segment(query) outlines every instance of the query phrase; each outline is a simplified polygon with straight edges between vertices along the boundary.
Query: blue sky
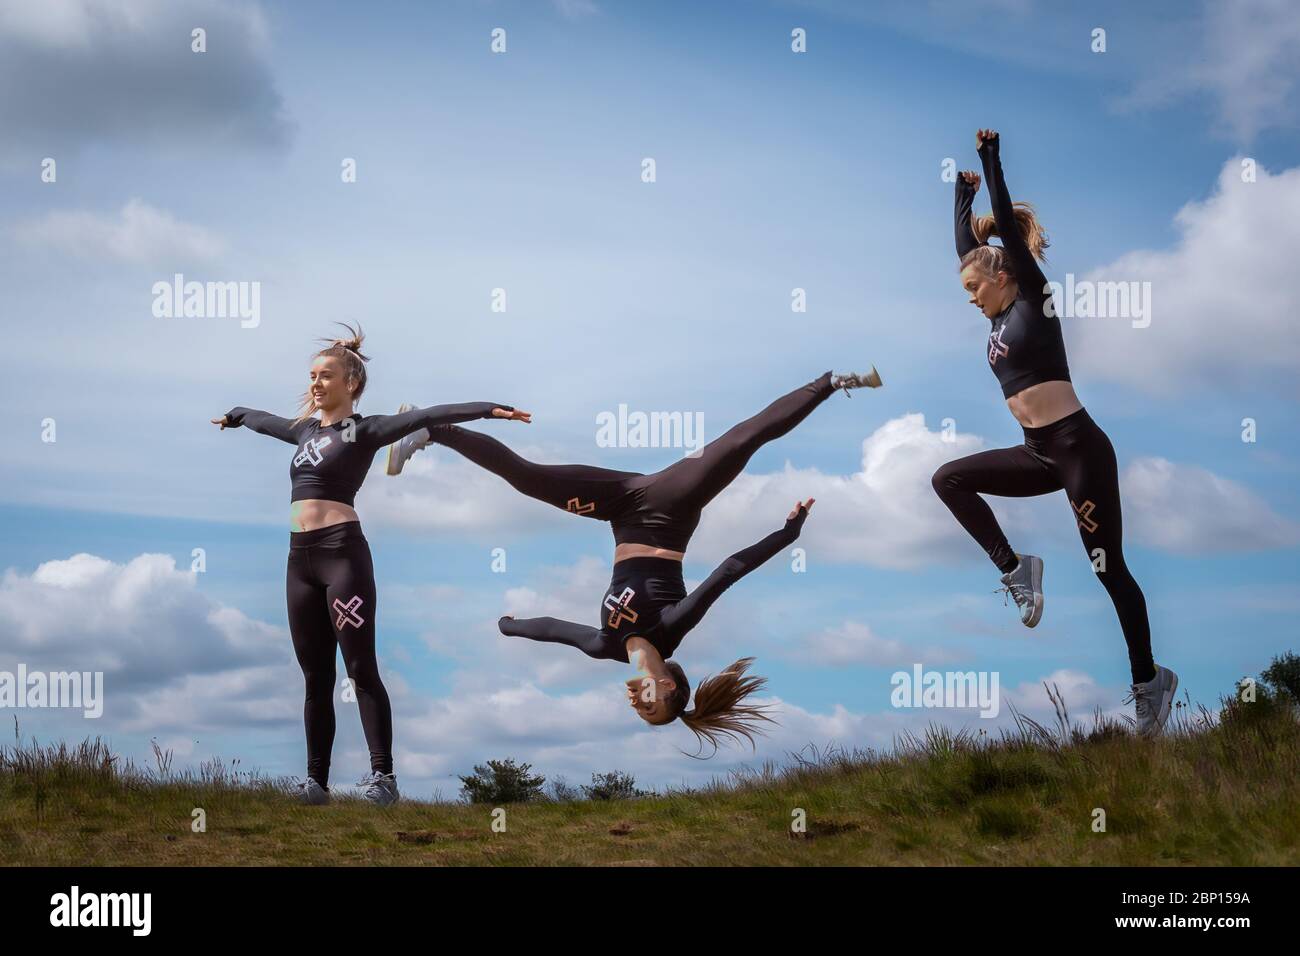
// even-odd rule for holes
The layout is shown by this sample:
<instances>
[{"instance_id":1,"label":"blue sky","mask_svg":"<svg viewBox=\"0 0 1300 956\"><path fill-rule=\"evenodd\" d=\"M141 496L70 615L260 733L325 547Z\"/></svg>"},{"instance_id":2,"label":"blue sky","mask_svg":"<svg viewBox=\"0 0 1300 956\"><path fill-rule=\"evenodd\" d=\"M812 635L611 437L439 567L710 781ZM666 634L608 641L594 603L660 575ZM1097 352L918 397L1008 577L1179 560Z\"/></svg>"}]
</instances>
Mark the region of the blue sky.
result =
<instances>
[{"instance_id":1,"label":"blue sky","mask_svg":"<svg viewBox=\"0 0 1300 956\"><path fill-rule=\"evenodd\" d=\"M802 538L808 572L779 557L734 588L683 645L680 658L693 679L754 654L782 724L754 753L732 747L707 764L686 760L687 731L646 729L621 703L623 668L497 635L498 615L551 613L592 622L613 554L608 530L529 501L442 451L421 454L398 480L373 471L356 504L377 562L381 666L395 703L397 772L407 793L450 796L473 763L507 755L580 783L593 771L630 769L644 786L691 782L813 743L879 747L932 721L979 726L969 713L891 709L889 674L911 666L998 671L1006 699L1035 714L1047 705L1040 681L1058 681L1076 714L1119 707L1128 669L1116 616L1085 561L1064 496L994 504L1014 546L1047 559L1046 619L1028 632L995 594L997 573L932 495L928 474L949 457L1020 441L984 358L986 325L956 282L945 159L975 167L974 129L999 128L1012 196L1033 200L1053 239L1047 275L1152 281L1152 326L1110 318L1065 322L1076 389L1117 448L1125 496L1126 556L1149 601L1156 659L1177 669L1192 700L1206 703L1292 645L1297 589L1297 295L1290 265L1300 234L1300 156L1295 111L1300 18L1280 3L1103 5L1065 15L1042 2L632 4L607 2L394 4L360 15L353 4L59 2L0 8L0 69L11 82L0 84L3 314L12 344L3 421L0 668L105 669L108 703L98 722L51 710L17 712L24 731L45 739L103 734L138 759L155 737L189 764L217 755L274 773L302 772L301 679L289 649L283 599L288 491L286 446L247 432L218 433L206 420L238 404L290 413L316 339L337 320L362 322L373 359L363 413L392 412L400 402L502 401L534 412L534 424L479 424L531 457L651 472L672 462L675 450L597 447L595 415L618 409L702 412L707 439L823 371L879 367L887 387L829 401L792 434L765 449L706 513L685 565L688 583L779 524L796 496L819 498ZM261 321L154 318L151 285L179 272L193 279L261 282ZM335 777L365 770L359 722L341 702ZM189 52L192 27L208 30L208 53ZM507 573L489 571L492 548L507 549ZM807 30L808 52L790 52L793 28ZM189 574L192 549L206 550L207 571ZM790 311L793 288L807 290L808 312ZM1107 52L1089 50L1094 27L1106 28ZM507 312L490 311L492 289L507 290ZM339 181L345 157L357 160L357 182ZM496 27L507 30L506 53L488 50ZM41 182L43 158L56 159L57 181ZM1258 163L1255 182L1240 181L1242 158ZM1257 421L1257 442L1241 441L1243 418ZM643 158L655 158L657 181L641 182ZM42 420L57 422L57 442L41 442Z\"/></svg>"}]
</instances>

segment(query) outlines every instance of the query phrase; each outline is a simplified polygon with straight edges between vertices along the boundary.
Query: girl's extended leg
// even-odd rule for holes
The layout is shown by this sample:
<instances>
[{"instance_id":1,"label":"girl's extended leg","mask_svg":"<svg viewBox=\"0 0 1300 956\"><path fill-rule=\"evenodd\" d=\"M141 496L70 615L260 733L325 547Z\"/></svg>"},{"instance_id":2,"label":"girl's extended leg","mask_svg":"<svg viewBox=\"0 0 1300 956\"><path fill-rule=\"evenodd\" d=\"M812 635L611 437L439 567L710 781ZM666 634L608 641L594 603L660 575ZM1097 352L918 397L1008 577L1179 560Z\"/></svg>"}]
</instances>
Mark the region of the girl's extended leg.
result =
<instances>
[{"instance_id":1,"label":"girl's extended leg","mask_svg":"<svg viewBox=\"0 0 1300 956\"><path fill-rule=\"evenodd\" d=\"M1098 578L1108 593L1116 610L1127 646L1133 683L1146 683L1156 674L1152 654L1149 622L1144 594L1127 567L1122 548L1122 519L1116 456L1109 438L1097 425L1093 424L1069 437L1069 453L1056 455L1081 538Z\"/></svg>"},{"instance_id":2,"label":"girl's extended leg","mask_svg":"<svg viewBox=\"0 0 1300 956\"><path fill-rule=\"evenodd\" d=\"M307 747L307 775L323 787L328 786L332 746L335 734L335 717L332 697L335 685L337 644L327 609L325 589L316 585L310 577L308 560L304 551L296 549L290 552L286 585L288 616L294 651L304 675L305 685L304 721Z\"/></svg>"},{"instance_id":3,"label":"girl's extended leg","mask_svg":"<svg viewBox=\"0 0 1300 956\"><path fill-rule=\"evenodd\" d=\"M647 490L647 505L660 510L682 512L702 509L738 476L755 452L766 443L788 433L834 392L831 383L831 373L827 372L819 378L779 398L756 415L736 425L706 446L697 457L684 458L658 473Z\"/></svg>"},{"instance_id":4,"label":"girl's extended leg","mask_svg":"<svg viewBox=\"0 0 1300 956\"><path fill-rule=\"evenodd\" d=\"M596 628L549 617L518 619L511 617L501 617L498 622L499 631L508 636L518 636L541 642L556 643L574 647L596 659L626 659L621 641L612 643L604 640Z\"/></svg>"},{"instance_id":5,"label":"girl's extended leg","mask_svg":"<svg viewBox=\"0 0 1300 956\"><path fill-rule=\"evenodd\" d=\"M628 479L641 477L640 473L616 471L584 465L542 465L523 459L495 438L457 426L439 426L428 429L432 441L455 450L471 461L502 478L521 493L564 510L600 520L610 520L614 513L616 503L625 491L624 482Z\"/></svg>"},{"instance_id":6,"label":"girl's extended leg","mask_svg":"<svg viewBox=\"0 0 1300 956\"><path fill-rule=\"evenodd\" d=\"M1024 445L986 451L949 462L939 468L932 477L932 485L940 498L970 535L983 547L995 565L1005 574L1017 566L1018 560L988 504L980 497L981 493L1007 497L1033 497L1060 490L1063 486L1053 471L1029 453Z\"/></svg>"}]
</instances>

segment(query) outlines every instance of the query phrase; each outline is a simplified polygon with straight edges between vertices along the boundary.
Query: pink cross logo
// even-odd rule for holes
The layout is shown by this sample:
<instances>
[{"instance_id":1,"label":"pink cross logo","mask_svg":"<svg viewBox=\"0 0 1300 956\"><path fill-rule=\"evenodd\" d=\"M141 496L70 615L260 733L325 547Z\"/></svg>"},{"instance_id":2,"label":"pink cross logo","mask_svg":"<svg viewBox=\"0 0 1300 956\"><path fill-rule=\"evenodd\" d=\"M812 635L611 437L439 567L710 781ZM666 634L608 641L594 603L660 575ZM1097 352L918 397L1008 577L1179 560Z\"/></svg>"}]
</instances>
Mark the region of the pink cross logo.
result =
<instances>
[{"instance_id":1,"label":"pink cross logo","mask_svg":"<svg viewBox=\"0 0 1300 956\"><path fill-rule=\"evenodd\" d=\"M333 608L338 614L335 625L336 629L340 631L349 624L359 628L365 621L356 611L363 602L361 596L354 596L345 604L337 597L333 602Z\"/></svg>"},{"instance_id":2,"label":"pink cross logo","mask_svg":"<svg viewBox=\"0 0 1300 956\"><path fill-rule=\"evenodd\" d=\"M634 590L626 587L621 594L616 598L613 593L608 594L604 602L604 607L612 612L608 619L608 626L615 629L625 620L634 624L639 616L629 606L631 601L635 594Z\"/></svg>"}]
</instances>

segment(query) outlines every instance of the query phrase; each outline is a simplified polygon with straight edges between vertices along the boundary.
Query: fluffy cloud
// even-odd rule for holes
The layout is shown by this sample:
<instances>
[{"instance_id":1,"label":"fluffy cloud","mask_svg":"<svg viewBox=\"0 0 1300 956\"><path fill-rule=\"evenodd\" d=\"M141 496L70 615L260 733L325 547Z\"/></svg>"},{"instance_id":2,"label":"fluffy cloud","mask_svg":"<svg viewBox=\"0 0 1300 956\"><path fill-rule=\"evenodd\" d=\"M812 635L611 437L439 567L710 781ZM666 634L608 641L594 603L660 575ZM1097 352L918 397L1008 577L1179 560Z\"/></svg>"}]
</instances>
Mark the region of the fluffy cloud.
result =
<instances>
[{"instance_id":1,"label":"fluffy cloud","mask_svg":"<svg viewBox=\"0 0 1300 956\"><path fill-rule=\"evenodd\" d=\"M1294 316L1300 313L1300 292L1292 279L1294 252L1300 245L1300 167L1273 174L1259 167L1256 182L1242 182L1242 160L1232 158L1222 168L1215 193L1206 200L1187 203L1175 217L1180 239L1172 249L1135 251L1089 273L1084 280L1151 282L1151 323L1143 329L1122 318L1064 318L1071 340L1071 363L1092 378L1114 381L1153 393L1182 394L1271 381L1288 390L1300 366L1300 339L1294 331Z\"/></svg>"},{"instance_id":2,"label":"fluffy cloud","mask_svg":"<svg viewBox=\"0 0 1300 956\"><path fill-rule=\"evenodd\" d=\"M67 559L44 562L29 576L7 569L0 586L0 668L13 672L20 662L31 671L103 671L104 712L92 727L78 720L75 730L62 719L69 715L43 712L42 725L61 724L71 736L115 729L130 733L185 735L269 725L285 727L301 718L300 691L284 679L295 665L285 631L247 617L237 609L212 601L197 587L197 574L178 570L171 556L145 553L122 565L84 552Z\"/></svg>"},{"instance_id":3,"label":"fluffy cloud","mask_svg":"<svg viewBox=\"0 0 1300 956\"><path fill-rule=\"evenodd\" d=\"M1177 464L1155 457L1135 459L1124 471L1121 480L1125 522L1143 544L1178 554L1237 552L1291 547L1300 542L1300 525L1276 513L1247 487L1197 466Z\"/></svg>"},{"instance_id":4,"label":"fluffy cloud","mask_svg":"<svg viewBox=\"0 0 1300 956\"><path fill-rule=\"evenodd\" d=\"M269 29L258 5L248 2L223 3L217 0L43 0L39 3L7 3L0 6L0 126L6 130L5 152L11 156L51 155L101 142L208 149L217 143L267 148L285 145L291 132L268 65ZM198 26L208 31L206 53L191 52L191 31Z\"/></svg>"},{"instance_id":5,"label":"fluffy cloud","mask_svg":"<svg viewBox=\"0 0 1300 956\"><path fill-rule=\"evenodd\" d=\"M718 559L781 527L794 501L811 497L817 500L798 542L814 560L859 563L881 568L905 569L972 556L972 545L962 546L965 534L933 491L930 476L943 463L984 449L983 439L969 434L954 434L952 442L926 427L924 416L913 412L885 422L862 442L861 469L849 476L827 475L815 469L795 469L788 464L783 471L764 475L743 474L708 507L692 545L694 552ZM1017 526L1017 505L994 501L995 508L1011 528Z\"/></svg>"},{"instance_id":6,"label":"fluffy cloud","mask_svg":"<svg viewBox=\"0 0 1300 956\"><path fill-rule=\"evenodd\" d=\"M1150 70L1140 78L1127 102L1136 106L1156 106L1205 94L1215 100L1220 128L1240 142L1247 142L1263 129L1288 126L1296 121L1295 101L1300 88L1300 22L1293 0L1236 0L1230 4L1206 0L1193 41L1194 49L1167 50L1168 62L1161 58L1163 68Z\"/></svg>"},{"instance_id":7,"label":"fluffy cloud","mask_svg":"<svg viewBox=\"0 0 1300 956\"><path fill-rule=\"evenodd\" d=\"M139 199L129 200L116 217L108 217L84 211L54 211L14 229L18 238L31 244L52 246L81 256L145 264L209 260L219 256L225 249L225 241L202 227L182 222L166 211L158 209Z\"/></svg>"}]
</instances>

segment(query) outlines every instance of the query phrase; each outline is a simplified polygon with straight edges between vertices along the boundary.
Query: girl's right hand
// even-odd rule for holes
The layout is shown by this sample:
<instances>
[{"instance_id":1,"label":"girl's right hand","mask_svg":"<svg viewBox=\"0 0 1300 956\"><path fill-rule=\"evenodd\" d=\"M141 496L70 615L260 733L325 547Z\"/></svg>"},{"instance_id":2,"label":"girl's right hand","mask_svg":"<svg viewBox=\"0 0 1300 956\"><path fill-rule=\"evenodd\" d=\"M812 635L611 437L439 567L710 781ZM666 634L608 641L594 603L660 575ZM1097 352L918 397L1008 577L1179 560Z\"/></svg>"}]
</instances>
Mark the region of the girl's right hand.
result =
<instances>
[{"instance_id":1,"label":"girl's right hand","mask_svg":"<svg viewBox=\"0 0 1300 956\"><path fill-rule=\"evenodd\" d=\"M521 421L527 423L531 423L531 413L517 409L510 411L499 408L495 408L492 413L494 417L505 418L511 420Z\"/></svg>"},{"instance_id":2,"label":"girl's right hand","mask_svg":"<svg viewBox=\"0 0 1300 956\"><path fill-rule=\"evenodd\" d=\"M978 172L966 170L960 172L960 176L965 183L976 191L978 191L982 181L982 177Z\"/></svg>"},{"instance_id":3,"label":"girl's right hand","mask_svg":"<svg viewBox=\"0 0 1300 956\"><path fill-rule=\"evenodd\" d=\"M815 501L813 497L804 502L796 501L795 506L788 516L787 520L793 520L798 514L801 507L806 513L810 512L811 508Z\"/></svg>"},{"instance_id":4,"label":"girl's right hand","mask_svg":"<svg viewBox=\"0 0 1300 956\"><path fill-rule=\"evenodd\" d=\"M228 416L223 415L222 417L211 419L211 423L220 425L221 431L228 427Z\"/></svg>"},{"instance_id":5,"label":"girl's right hand","mask_svg":"<svg viewBox=\"0 0 1300 956\"><path fill-rule=\"evenodd\" d=\"M988 129L979 129L977 132L977 149L982 149L986 143L996 147L998 144L999 135L996 130Z\"/></svg>"}]
</instances>

